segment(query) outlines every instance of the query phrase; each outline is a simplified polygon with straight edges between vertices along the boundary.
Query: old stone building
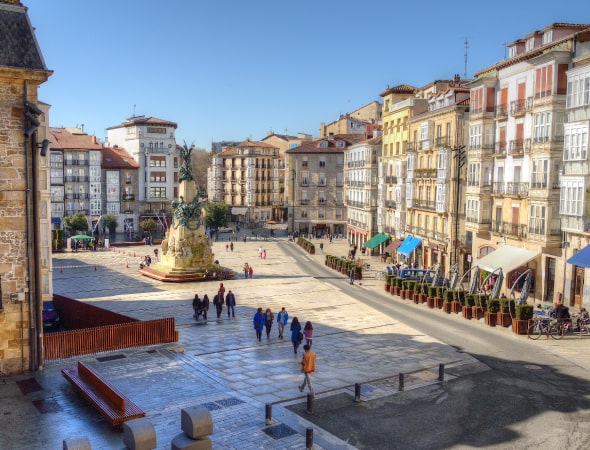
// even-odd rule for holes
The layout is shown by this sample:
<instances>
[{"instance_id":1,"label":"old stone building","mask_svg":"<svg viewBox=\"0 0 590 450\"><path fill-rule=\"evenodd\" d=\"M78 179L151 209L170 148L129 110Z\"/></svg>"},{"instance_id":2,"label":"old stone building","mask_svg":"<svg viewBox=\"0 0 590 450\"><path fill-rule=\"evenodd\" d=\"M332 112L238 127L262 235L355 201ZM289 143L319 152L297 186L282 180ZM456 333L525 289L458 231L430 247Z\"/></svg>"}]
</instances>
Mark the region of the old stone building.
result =
<instances>
[{"instance_id":1,"label":"old stone building","mask_svg":"<svg viewBox=\"0 0 590 450\"><path fill-rule=\"evenodd\" d=\"M42 301L51 298L50 199L46 134L47 122L46 115L48 108L39 108L38 103L38 86L46 81L51 74L46 66L26 10L19 1L0 0L0 361L0 375L38 369L42 364Z\"/></svg>"}]
</instances>

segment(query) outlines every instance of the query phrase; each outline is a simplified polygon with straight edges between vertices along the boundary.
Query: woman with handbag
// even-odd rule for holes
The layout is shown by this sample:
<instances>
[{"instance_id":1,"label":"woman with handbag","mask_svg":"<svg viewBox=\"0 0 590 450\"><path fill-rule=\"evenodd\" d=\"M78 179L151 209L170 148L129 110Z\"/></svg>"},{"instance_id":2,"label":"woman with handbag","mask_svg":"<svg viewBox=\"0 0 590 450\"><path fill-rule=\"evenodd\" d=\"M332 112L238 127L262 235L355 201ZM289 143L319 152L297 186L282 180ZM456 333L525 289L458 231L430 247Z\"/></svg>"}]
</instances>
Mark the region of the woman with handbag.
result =
<instances>
[{"instance_id":1,"label":"woman with handbag","mask_svg":"<svg viewBox=\"0 0 590 450\"><path fill-rule=\"evenodd\" d=\"M303 335L301 331L302 328L299 322L297 317L293 317L290 328L291 334L291 340L293 344L294 352L297 355L297 350L303 338Z\"/></svg>"}]
</instances>

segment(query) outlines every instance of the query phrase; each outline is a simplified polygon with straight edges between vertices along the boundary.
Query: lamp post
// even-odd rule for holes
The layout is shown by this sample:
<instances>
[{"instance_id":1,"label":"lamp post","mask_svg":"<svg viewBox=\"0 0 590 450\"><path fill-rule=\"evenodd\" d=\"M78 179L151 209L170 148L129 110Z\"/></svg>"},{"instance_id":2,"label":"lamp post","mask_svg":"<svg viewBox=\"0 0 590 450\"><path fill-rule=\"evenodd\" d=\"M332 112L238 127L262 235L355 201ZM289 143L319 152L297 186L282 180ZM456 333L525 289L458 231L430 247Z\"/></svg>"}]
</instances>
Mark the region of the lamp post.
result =
<instances>
[{"instance_id":1,"label":"lamp post","mask_svg":"<svg viewBox=\"0 0 590 450\"><path fill-rule=\"evenodd\" d=\"M452 264L457 264L458 262L459 227L459 218L460 196L460 177L461 169L465 164L466 161L465 146L457 146L452 149L455 166L455 193L454 216L454 228L453 251L453 259Z\"/></svg>"},{"instance_id":2,"label":"lamp post","mask_svg":"<svg viewBox=\"0 0 590 450\"><path fill-rule=\"evenodd\" d=\"M290 169L291 171L291 182L292 187L290 196L291 198L291 205L292 209L291 214L291 232L294 233L295 231L294 226L295 228L295 186L296 170L294 169Z\"/></svg>"}]
</instances>

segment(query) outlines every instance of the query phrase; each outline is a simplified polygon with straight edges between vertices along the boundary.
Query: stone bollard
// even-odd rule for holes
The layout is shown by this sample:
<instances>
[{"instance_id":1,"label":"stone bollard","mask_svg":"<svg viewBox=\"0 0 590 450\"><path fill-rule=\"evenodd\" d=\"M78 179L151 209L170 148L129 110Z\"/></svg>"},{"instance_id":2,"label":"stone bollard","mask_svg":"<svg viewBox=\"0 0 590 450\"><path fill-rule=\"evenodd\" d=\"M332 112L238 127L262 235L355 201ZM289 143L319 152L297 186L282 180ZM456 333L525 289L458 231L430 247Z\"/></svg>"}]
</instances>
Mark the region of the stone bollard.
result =
<instances>
[{"instance_id":1,"label":"stone bollard","mask_svg":"<svg viewBox=\"0 0 590 450\"><path fill-rule=\"evenodd\" d=\"M213 433L213 424L210 412L205 408L199 405L181 409L181 426L183 432L174 437L172 441L172 450L212 450L212 442L208 436Z\"/></svg>"},{"instance_id":2,"label":"stone bollard","mask_svg":"<svg viewBox=\"0 0 590 450\"><path fill-rule=\"evenodd\" d=\"M63 450L91 450L91 445L89 439L85 436L75 436L77 437L72 437L63 440Z\"/></svg>"},{"instance_id":3,"label":"stone bollard","mask_svg":"<svg viewBox=\"0 0 590 450\"><path fill-rule=\"evenodd\" d=\"M157 448L156 436L156 432L152 423L147 418L140 418L124 422L124 443L127 448L131 450L151 450Z\"/></svg>"}]
</instances>

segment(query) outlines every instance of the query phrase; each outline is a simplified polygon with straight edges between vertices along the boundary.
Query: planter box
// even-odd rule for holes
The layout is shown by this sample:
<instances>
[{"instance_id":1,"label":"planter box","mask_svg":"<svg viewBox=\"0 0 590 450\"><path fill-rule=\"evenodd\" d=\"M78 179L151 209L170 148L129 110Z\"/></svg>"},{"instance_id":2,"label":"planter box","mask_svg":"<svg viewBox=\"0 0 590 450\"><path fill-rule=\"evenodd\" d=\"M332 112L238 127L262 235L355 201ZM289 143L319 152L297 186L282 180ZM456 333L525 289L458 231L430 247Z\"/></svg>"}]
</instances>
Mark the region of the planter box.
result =
<instances>
[{"instance_id":1,"label":"planter box","mask_svg":"<svg viewBox=\"0 0 590 450\"><path fill-rule=\"evenodd\" d=\"M426 300L426 302L429 308L433 309L435 306L435 298L433 297L427 297Z\"/></svg>"},{"instance_id":2,"label":"planter box","mask_svg":"<svg viewBox=\"0 0 590 450\"><path fill-rule=\"evenodd\" d=\"M472 307L468 306L464 306L463 305L462 310L463 317L469 320L472 318Z\"/></svg>"},{"instance_id":3,"label":"planter box","mask_svg":"<svg viewBox=\"0 0 590 450\"><path fill-rule=\"evenodd\" d=\"M387 283L385 283L384 286L384 288L386 292L390 292L391 288L391 285Z\"/></svg>"},{"instance_id":4,"label":"planter box","mask_svg":"<svg viewBox=\"0 0 590 450\"><path fill-rule=\"evenodd\" d=\"M495 313L486 311L484 314L485 323L491 327L495 327L497 323L497 321L498 313Z\"/></svg>"},{"instance_id":5,"label":"planter box","mask_svg":"<svg viewBox=\"0 0 590 450\"><path fill-rule=\"evenodd\" d=\"M452 311L452 303L454 302L444 302L442 308L445 313L450 314Z\"/></svg>"},{"instance_id":6,"label":"planter box","mask_svg":"<svg viewBox=\"0 0 590 450\"><path fill-rule=\"evenodd\" d=\"M408 297L407 296L408 291L404 289L401 289L400 292L400 298L401 296L402 300L404 300Z\"/></svg>"},{"instance_id":7,"label":"planter box","mask_svg":"<svg viewBox=\"0 0 590 450\"><path fill-rule=\"evenodd\" d=\"M484 317L484 312L485 312L481 307L477 306L473 306L472 309L472 318L478 320Z\"/></svg>"},{"instance_id":8,"label":"planter box","mask_svg":"<svg viewBox=\"0 0 590 450\"><path fill-rule=\"evenodd\" d=\"M513 332L520 335L524 335L528 333L528 329L530 325L531 320L522 320L512 319L511 323Z\"/></svg>"},{"instance_id":9,"label":"planter box","mask_svg":"<svg viewBox=\"0 0 590 450\"><path fill-rule=\"evenodd\" d=\"M442 297L435 297L434 299L434 303L436 308L441 309L443 308L444 300Z\"/></svg>"},{"instance_id":10,"label":"planter box","mask_svg":"<svg viewBox=\"0 0 590 450\"><path fill-rule=\"evenodd\" d=\"M452 301L454 302L451 302L451 310L452 312L457 314L462 312L462 306L461 302L456 301Z\"/></svg>"},{"instance_id":11,"label":"planter box","mask_svg":"<svg viewBox=\"0 0 590 450\"><path fill-rule=\"evenodd\" d=\"M418 295L418 304L421 304L426 302L426 294L421 293L419 294Z\"/></svg>"},{"instance_id":12,"label":"planter box","mask_svg":"<svg viewBox=\"0 0 590 450\"><path fill-rule=\"evenodd\" d=\"M511 326L512 319L509 313L497 313L497 324L498 326L507 327Z\"/></svg>"}]
</instances>

